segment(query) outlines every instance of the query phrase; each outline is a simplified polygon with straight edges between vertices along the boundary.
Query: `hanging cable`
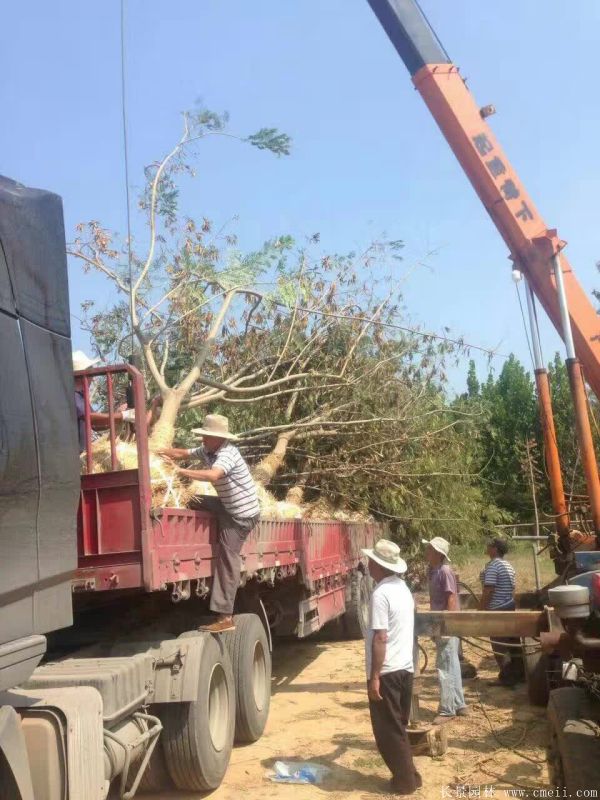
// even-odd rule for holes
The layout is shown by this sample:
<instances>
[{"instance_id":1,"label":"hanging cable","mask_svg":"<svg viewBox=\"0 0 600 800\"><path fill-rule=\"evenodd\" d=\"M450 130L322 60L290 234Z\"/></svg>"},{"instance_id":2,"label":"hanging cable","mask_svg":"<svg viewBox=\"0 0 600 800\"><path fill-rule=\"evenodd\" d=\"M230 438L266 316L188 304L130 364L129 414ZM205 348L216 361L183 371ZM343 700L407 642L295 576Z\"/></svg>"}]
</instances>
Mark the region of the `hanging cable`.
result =
<instances>
[{"instance_id":1,"label":"hanging cable","mask_svg":"<svg viewBox=\"0 0 600 800\"><path fill-rule=\"evenodd\" d=\"M296 310L307 314L331 318L363 322L374 326L404 331L426 339L433 339L446 342L467 349L474 349L485 353L492 357L498 357L507 360L510 355L501 353L496 350L488 348L465 341L461 339L456 339L434 333L430 331L422 331L416 328L401 325L393 323L376 320L363 315L345 314L331 311L327 311L300 306L296 306ZM273 303L284 312L292 313L292 310L288 308L285 304L278 302Z\"/></svg>"},{"instance_id":2,"label":"hanging cable","mask_svg":"<svg viewBox=\"0 0 600 800\"><path fill-rule=\"evenodd\" d=\"M533 313L535 324L535 332L537 336L538 345L542 360L542 364L545 364L544 355L543 357L542 340L540 334L539 328L539 324L537 310L537 303L533 302ZM534 296L532 294L532 300L534 300Z\"/></svg>"},{"instance_id":3,"label":"hanging cable","mask_svg":"<svg viewBox=\"0 0 600 800\"><path fill-rule=\"evenodd\" d=\"M134 352L134 319L133 296L131 289L133 285L131 236L131 215L130 202L127 122L126 88L125 27L125 0L120 0L120 30L121 52L121 90L122 124L124 159L125 192L126 200L127 238L127 251L130 298L129 308L130 314L131 356Z\"/></svg>"},{"instance_id":4,"label":"hanging cable","mask_svg":"<svg viewBox=\"0 0 600 800\"><path fill-rule=\"evenodd\" d=\"M522 302L518 284L515 280L515 287L516 291L521 314L523 325L524 330L531 361L535 369L535 361L531 344Z\"/></svg>"}]
</instances>

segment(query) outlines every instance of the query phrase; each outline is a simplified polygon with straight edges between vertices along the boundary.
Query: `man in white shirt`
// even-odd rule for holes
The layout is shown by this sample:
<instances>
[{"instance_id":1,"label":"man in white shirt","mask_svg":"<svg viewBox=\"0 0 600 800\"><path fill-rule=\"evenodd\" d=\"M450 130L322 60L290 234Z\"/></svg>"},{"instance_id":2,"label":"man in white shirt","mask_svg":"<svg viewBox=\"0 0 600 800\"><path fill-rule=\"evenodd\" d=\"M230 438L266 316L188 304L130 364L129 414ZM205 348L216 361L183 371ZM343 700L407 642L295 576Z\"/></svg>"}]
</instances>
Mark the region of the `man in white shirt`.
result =
<instances>
[{"instance_id":1,"label":"man in white shirt","mask_svg":"<svg viewBox=\"0 0 600 800\"><path fill-rule=\"evenodd\" d=\"M422 779L415 767L406 730L411 706L413 678L414 600L402 576L408 567L400 555L400 550L395 543L381 538L372 549L361 550L369 558L369 573L377 584L371 596L368 634L366 641L366 664L369 706L373 731L378 750L392 774L391 789L394 794L409 795L422 786Z\"/></svg>"}]
</instances>

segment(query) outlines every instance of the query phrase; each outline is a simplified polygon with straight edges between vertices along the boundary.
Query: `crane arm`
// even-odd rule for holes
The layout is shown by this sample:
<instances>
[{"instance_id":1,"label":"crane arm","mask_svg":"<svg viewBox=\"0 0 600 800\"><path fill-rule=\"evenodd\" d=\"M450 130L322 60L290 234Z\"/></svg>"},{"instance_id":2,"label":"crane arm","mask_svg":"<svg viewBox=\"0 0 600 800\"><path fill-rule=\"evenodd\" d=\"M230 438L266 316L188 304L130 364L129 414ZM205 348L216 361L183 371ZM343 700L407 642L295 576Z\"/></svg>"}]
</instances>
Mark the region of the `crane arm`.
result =
<instances>
[{"instance_id":1,"label":"crane arm","mask_svg":"<svg viewBox=\"0 0 600 800\"><path fill-rule=\"evenodd\" d=\"M559 238L556 231L548 228L516 172L509 161L485 119L485 110L480 110L456 67L451 61L415 0L367 0L410 73L412 80L505 242L517 267L524 272L534 292L559 333L563 337L557 288L553 272L553 258L567 244ZM597 313L565 257L561 252L560 258L576 353L583 367L586 379L600 399L600 326Z\"/></svg>"}]
</instances>

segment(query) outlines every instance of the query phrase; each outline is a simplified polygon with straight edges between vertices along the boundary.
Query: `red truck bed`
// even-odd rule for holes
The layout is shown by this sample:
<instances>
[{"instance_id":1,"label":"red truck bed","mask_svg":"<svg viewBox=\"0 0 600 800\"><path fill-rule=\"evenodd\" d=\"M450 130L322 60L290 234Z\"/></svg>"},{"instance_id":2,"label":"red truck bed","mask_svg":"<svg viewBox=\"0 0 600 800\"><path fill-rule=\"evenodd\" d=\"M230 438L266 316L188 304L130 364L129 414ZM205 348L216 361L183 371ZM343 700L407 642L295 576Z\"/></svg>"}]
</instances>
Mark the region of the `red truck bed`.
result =
<instances>
[{"instance_id":1,"label":"red truck bed","mask_svg":"<svg viewBox=\"0 0 600 800\"><path fill-rule=\"evenodd\" d=\"M152 508L149 476L147 434L142 414L137 414L136 428L139 469L82 475L80 506L78 516L78 567L74 581L74 590L99 591L143 588L147 591L171 591L175 599L185 599L191 592L203 596L209 592L217 541L216 519L208 512L176 508ZM322 621L333 618L344 612L347 576L361 561L360 548L370 545L375 535L376 525L335 521L282 520L262 519L248 538L243 550L243 581L254 576L267 583L292 579L306 588L306 600L315 599ZM87 440L91 442L91 426L89 418L89 379L104 376L107 383L107 396L112 397L112 380L115 373L127 371L133 384L137 408L145 408L142 376L132 366L95 368L79 374L84 378L87 413ZM109 435L114 440L114 423L111 419ZM91 461L88 457L88 469L91 473Z\"/></svg>"}]
</instances>

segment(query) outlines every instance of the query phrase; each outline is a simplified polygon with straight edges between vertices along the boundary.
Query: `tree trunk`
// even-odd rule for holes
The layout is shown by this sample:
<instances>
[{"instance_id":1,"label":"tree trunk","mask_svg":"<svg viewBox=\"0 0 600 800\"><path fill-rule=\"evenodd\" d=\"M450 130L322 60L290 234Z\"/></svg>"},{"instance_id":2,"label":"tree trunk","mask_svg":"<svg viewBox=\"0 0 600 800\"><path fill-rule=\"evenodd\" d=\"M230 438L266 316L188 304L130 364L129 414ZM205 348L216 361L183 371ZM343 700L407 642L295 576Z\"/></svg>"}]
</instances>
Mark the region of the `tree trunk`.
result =
<instances>
[{"instance_id":1,"label":"tree trunk","mask_svg":"<svg viewBox=\"0 0 600 800\"><path fill-rule=\"evenodd\" d=\"M253 476L255 481L263 486L268 485L272 479L283 465L289 443L297 431L287 431L278 436L275 446L271 452L259 462L253 471Z\"/></svg>"},{"instance_id":2,"label":"tree trunk","mask_svg":"<svg viewBox=\"0 0 600 800\"><path fill-rule=\"evenodd\" d=\"M300 506L302 505L304 498L305 485L304 481L296 484L290 487L287 492L285 498L286 502Z\"/></svg>"},{"instance_id":3,"label":"tree trunk","mask_svg":"<svg viewBox=\"0 0 600 800\"><path fill-rule=\"evenodd\" d=\"M179 392L169 391L163 398L163 402L160 415L153 429L149 439L149 446L152 450L171 447L174 439L175 427L176 418L183 400L183 396Z\"/></svg>"}]
</instances>

